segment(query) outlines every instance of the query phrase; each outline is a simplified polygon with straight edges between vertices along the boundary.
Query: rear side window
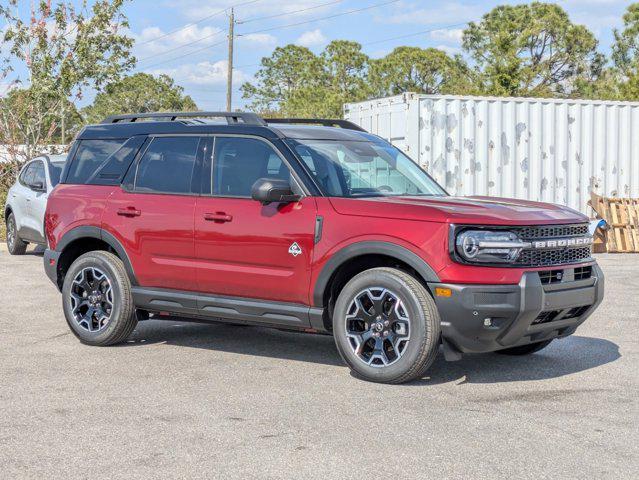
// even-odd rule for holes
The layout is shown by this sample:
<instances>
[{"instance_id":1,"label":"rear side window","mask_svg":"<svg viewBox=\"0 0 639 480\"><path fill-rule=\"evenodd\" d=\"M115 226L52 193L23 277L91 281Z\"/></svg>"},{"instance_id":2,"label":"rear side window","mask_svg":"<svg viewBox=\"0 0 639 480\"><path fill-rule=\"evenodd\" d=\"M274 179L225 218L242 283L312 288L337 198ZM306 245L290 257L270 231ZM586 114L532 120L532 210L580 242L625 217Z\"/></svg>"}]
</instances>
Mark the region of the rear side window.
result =
<instances>
[{"instance_id":1,"label":"rear side window","mask_svg":"<svg viewBox=\"0 0 639 480\"><path fill-rule=\"evenodd\" d=\"M44 166L43 162L37 161L32 164L34 169L33 177L31 183L33 185L37 183L41 183L43 187L46 187L46 180Z\"/></svg>"},{"instance_id":2,"label":"rear side window","mask_svg":"<svg viewBox=\"0 0 639 480\"><path fill-rule=\"evenodd\" d=\"M65 183L76 184L84 184L88 183L90 179L94 178L98 170L104 165L105 161L121 147L125 143L126 139L110 139L108 140L82 140L80 141L75 155L69 168Z\"/></svg>"},{"instance_id":3,"label":"rear side window","mask_svg":"<svg viewBox=\"0 0 639 480\"><path fill-rule=\"evenodd\" d=\"M181 137L158 137L153 139L138 164L134 190L140 192L186 194L193 193L192 183L200 137L191 136L183 136Z\"/></svg>"},{"instance_id":4,"label":"rear side window","mask_svg":"<svg viewBox=\"0 0 639 480\"><path fill-rule=\"evenodd\" d=\"M19 181L22 185L27 186L31 185L32 183L35 170L35 162L31 162L28 166L24 168L19 178Z\"/></svg>"}]
</instances>

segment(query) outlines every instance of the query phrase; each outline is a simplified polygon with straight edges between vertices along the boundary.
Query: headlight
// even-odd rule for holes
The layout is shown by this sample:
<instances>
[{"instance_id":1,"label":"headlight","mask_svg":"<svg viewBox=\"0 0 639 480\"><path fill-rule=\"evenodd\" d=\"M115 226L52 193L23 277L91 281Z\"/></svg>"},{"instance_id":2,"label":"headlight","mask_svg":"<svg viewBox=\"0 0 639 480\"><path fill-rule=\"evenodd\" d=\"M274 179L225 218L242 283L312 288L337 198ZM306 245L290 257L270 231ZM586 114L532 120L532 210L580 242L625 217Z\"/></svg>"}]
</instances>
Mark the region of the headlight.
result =
<instances>
[{"instance_id":1,"label":"headlight","mask_svg":"<svg viewBox=\"0 0 639 480\"><path fill-rule=\"evenodd\" d=\"M522 241L515 233L507 231L471 230L465 230L458 234L455 241L455 249L457 254L463 261L475 263L511 263L516 259L523 248L530 247L530 244Z\"/></svg>"}]
</instances>

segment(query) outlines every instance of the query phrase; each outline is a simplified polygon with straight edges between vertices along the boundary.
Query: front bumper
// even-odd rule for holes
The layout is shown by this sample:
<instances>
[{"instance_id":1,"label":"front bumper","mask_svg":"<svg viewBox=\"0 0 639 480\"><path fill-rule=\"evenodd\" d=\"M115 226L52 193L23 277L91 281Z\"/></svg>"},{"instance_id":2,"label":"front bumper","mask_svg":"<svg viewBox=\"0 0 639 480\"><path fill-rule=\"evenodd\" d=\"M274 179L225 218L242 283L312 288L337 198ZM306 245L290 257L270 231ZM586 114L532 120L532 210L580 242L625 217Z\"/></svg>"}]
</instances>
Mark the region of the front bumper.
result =
<instances>
[{"instance_id":1,"label":"front bumper","mask_svg":"<svg viewBox=\"0 0 639 480\"><path fill-rule=\"evenodd\" d=\"M465 353L488 352L570 335L586 320L602 301L604 293L604 275L596 262L588 279L575 280L574 268L563 269L563 277L560 282L543 284L538 272L525 272L518 285L469 285L429 283L432 293L437 287L450 289L453 293L448 297L434 295L441 318L442 337L456 349Z\"/></svg>"}]
</instances>

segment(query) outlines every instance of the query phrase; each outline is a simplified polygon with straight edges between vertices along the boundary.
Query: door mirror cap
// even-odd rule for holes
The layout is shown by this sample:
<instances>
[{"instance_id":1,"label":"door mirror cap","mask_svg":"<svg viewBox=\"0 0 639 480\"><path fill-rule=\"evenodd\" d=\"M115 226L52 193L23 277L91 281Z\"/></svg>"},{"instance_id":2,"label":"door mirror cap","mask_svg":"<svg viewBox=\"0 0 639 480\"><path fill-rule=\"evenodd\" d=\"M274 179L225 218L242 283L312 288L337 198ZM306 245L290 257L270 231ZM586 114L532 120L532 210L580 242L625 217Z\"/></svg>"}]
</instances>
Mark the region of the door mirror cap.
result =
<instances>
[{"instance_id":1,"label":"door mirror cap","mask_svg":"<svg viewBox=\"0 0 639 480\"><path fill-rule=\"evenodd\" d=\"M30 183L30 187L33 191L40 192L45 192L46 190L45 186L42 181L38 181L31 184Z\"/></svg>"},{"instance_id":2,"label":"door mirror cap","mask_svg":"<svg viewBox=\"0 0 639 480\"><path fill-rule=\"evenodd\" d=\"M271 203L289 203L298 201L300 196L293 193L289 182L281 179L273 178L260 178L252 185L252 198L255 200L260 202L265 205Z\"/></svg>"}]
</instances>

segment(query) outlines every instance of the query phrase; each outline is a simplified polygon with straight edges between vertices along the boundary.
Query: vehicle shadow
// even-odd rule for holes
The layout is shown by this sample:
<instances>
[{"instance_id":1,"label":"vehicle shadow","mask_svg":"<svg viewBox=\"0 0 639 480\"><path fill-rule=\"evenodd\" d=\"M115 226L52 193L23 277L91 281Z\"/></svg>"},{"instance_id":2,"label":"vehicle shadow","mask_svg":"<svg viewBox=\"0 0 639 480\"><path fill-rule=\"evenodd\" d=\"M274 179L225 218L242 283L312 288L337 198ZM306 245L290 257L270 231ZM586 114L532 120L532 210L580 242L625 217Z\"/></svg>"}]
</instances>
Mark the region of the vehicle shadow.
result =
<instances>
[{"instance_id":1,"label":"vehicle shadow","mask_svg":"<svg viewBox=\"0 0 639 480\"><path fill-rule=\"evenodd\" d=\"M199 348L245 355L269 357L335 366L344 365L336 349L332 336L307 334L268 328L217 323L202 323L162 320L148 320L139 323L136 329L127 342L121 345L125 347L142 344L157 343L195 348Z\"/></svg>"},{"instance_id":2,"label":"vehicle shadow","mask_svg":"<svg viewBox=\"0 0 639 480\"><path fill-rule=\"evenodd\" d=\"M606 339L580 336L572 336L557 340L544 349L534 354L521 356L511 356L494 353L484 354L464 355L459 362L447 362L440 354L426 377L409 385L433 385L451 382L476 384L540 380L556 378L595 368L615 361L621 357L618 345Z\"/></svg>"},{"instance_id":3,"label":"vehicle shadow","mask_svg":"<svg viewBox=\"0 0 639 480\"><path fill-rule=\"evenodd\" d=\"M42 257L46 248L46 247L38 245L37 246L28 248L28 249L25 254L25 255Z\"/></svg>"},{"instance_id":4,"label":"vehicle shadow","mask_svg":"<svg viewBox=\"0 0 639 480\"><path fill-rule=\"evenodd\" d=\"M258 327L217 324L149 320L140 323L124 347L132 347L142 344L164 343L170 345L199 348L245 355L268 357L336 366L345 366L338 353L331 336L305 334ZM428 372L428 376L406 385L415 386L435 385L452 382L462 383L493 383L540 380L560 377L595 368L615 361L621 357L618 345L605 339L579 336L573 336L554 342L544 350L528 356L510 356L495 354L483 354L465 355L459 362L446 362L441 352Z\"/></svg>"}]
</instances>

